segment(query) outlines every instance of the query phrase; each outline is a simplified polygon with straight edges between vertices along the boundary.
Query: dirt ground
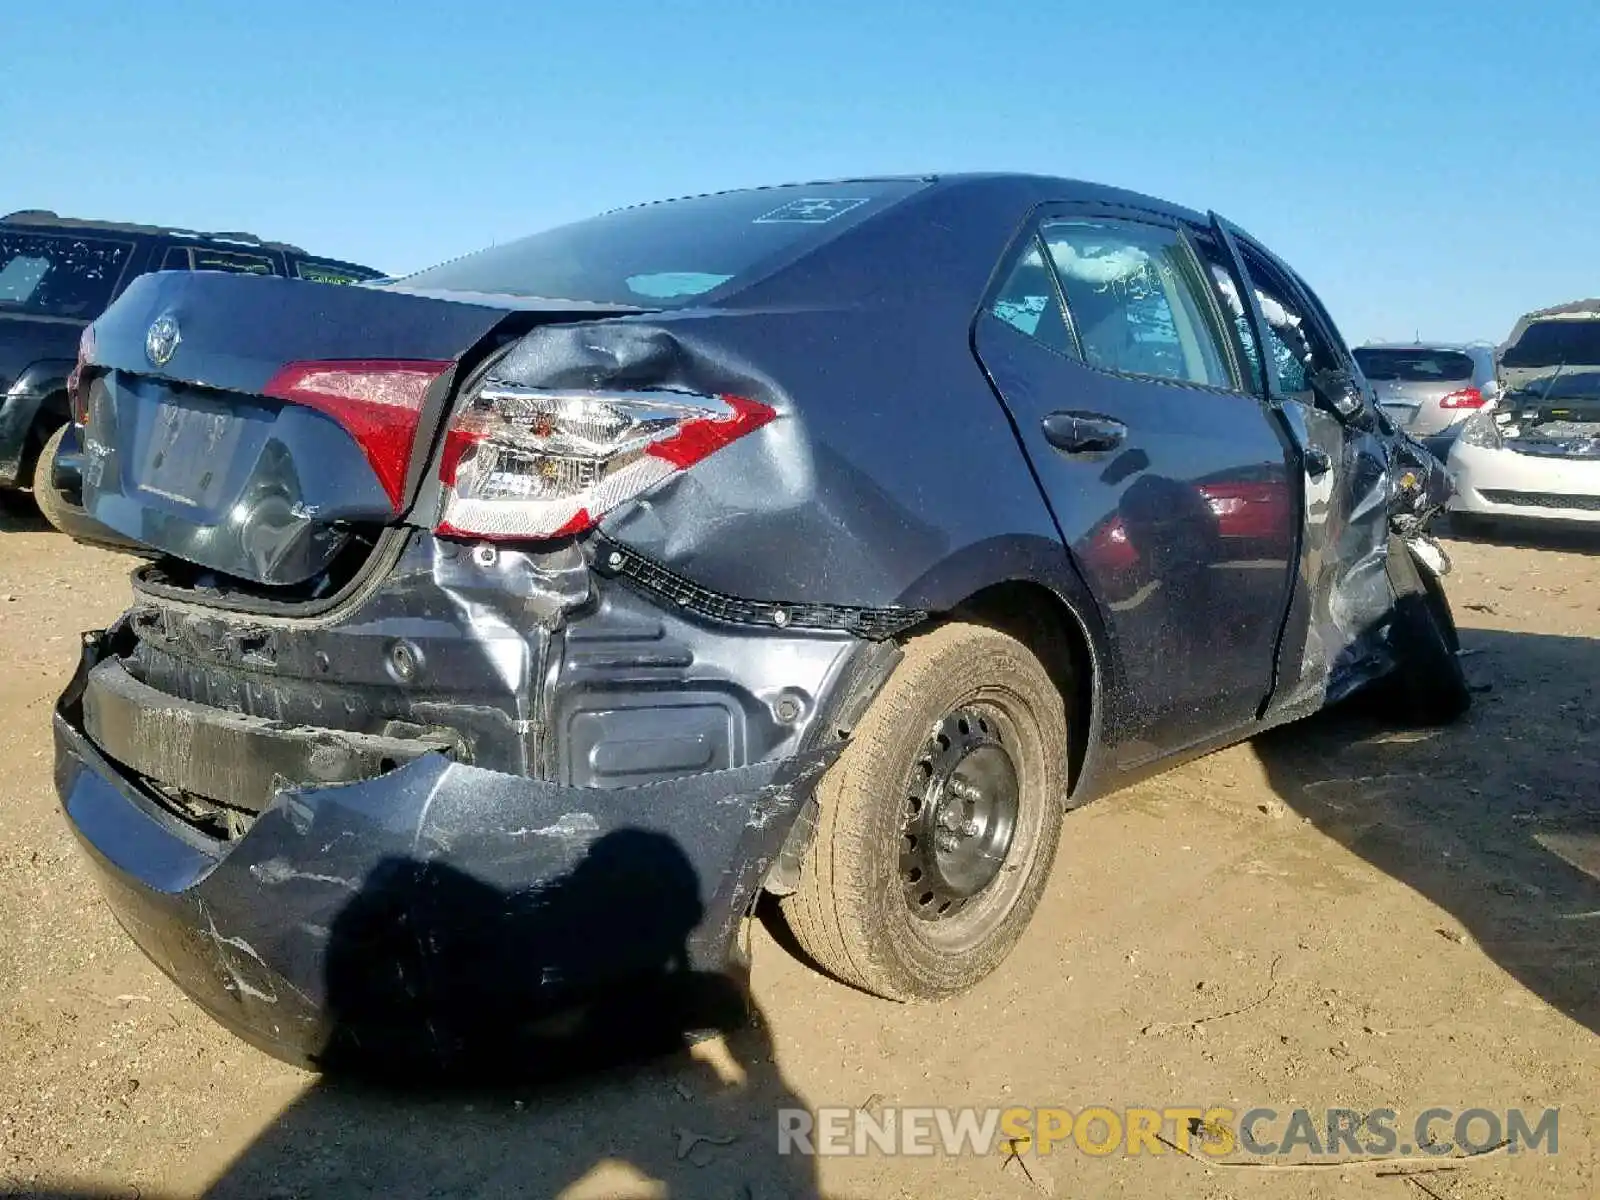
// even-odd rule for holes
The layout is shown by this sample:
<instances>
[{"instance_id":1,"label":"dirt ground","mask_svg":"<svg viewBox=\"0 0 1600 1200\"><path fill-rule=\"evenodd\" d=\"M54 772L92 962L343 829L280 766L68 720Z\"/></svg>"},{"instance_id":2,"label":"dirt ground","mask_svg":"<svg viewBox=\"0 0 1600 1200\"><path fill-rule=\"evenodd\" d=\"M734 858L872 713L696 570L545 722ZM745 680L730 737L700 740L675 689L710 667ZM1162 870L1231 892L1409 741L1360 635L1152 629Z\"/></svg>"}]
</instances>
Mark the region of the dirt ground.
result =
<instances>
[{"instance_id":1,"label":"dirt ground","mask_svg":"<svg viewBox=\"0 0 1600 1200\"><path fill-rule=\"evenodd\" d=\"M261 1197L332 1196L959 1196L1414 1197L1595 1197L1600 1109L1600 539L1543 537L1519 544L1450 543L1459 569L1450 582L1478 704L1464 725L1440 732L1399 731L1359 711L1328 713L1192 764L1070 816L1051 887L1028 935L1004 967L969 996L941 1007L897 1007L818 977L760 927L752 948L760 1026L671 1059L518 1089L399 1092L318 1080L237 1042L192 1006L130 946L100 901L52 793L49 710L74 661L79 631L103 625L124 606L131 559L70 543L12 508L0 526L0 1158L0 1194ZM1407 1178L1375 1165L1278 1169L1212 1165L1176 1154L1093 1157L1070 1149L1026 1163L993 1156L795 1158L776 1154L777 1107L964 1105L1397 1109L1401 1127L1426 1107L1561 1109L1558 1156L1502 1154Z\"/></svg>"}]
</instances>

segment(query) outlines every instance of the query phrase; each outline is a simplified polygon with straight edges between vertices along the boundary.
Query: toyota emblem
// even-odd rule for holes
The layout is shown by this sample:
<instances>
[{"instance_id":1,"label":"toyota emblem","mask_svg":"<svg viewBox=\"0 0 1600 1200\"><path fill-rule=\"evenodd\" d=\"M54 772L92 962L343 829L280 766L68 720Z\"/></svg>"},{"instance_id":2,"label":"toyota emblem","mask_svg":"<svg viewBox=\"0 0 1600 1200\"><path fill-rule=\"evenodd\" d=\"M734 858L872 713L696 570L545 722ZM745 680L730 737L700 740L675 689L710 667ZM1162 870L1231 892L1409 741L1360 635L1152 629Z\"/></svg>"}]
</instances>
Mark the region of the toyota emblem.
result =
<instances>
[{"instance_id":1,"label":"toyota emblem","mask_svg":"<svg viewBox=\"0 0 1600 1200\"><path fill-rule=\"evenodd\" d=\"M171 359L181 339L179 325L171 315L163 315L155 320L148 329L145 342L147 358L156 367L165 366Z\"/></svg>"}]
</instances>

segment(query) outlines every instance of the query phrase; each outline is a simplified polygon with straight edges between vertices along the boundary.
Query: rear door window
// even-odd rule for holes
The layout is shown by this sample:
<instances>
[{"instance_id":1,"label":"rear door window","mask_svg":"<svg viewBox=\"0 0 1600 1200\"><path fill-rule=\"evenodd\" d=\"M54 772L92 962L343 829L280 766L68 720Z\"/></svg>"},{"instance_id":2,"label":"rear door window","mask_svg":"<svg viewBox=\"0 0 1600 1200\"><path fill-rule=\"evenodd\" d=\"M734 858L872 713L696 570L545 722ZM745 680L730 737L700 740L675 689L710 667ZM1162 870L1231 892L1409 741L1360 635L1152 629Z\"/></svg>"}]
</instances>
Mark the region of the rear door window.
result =
<instances>
[{"instance_id":1,"label":"rear door window","mask_svg":"<svg viewBox=\"0 0 1600 1200\"><path fill-rule=\"evenodd\" d=\"M0 230L0 311L89 320L97 318L109 302L133 249L133 243L63 234Z\"/></svg>"},{"instance_id":2,"label":"rear door window","mask_svg":"<svg viewBox=\"0 0 1600 1200\"><path fill-rule=\"evenodd\" d=\"M1041 229L1085 363L1103 370L1223 389L1235 387L1223 345L1223 333L1196 262L1176 229L1112 220L1057 220L1047 222Z\"/></svg>"},{"instance_id":3,"label":"rear door window","mask_svg":"<svg viewBox=\"0 0 1600 1200\"><path fill-rule=\"evenodd\" d=\"M724 295L819 247L927 185L916 180L871 180L738 191L648 204L612 212L481 251L400 279L403 288L486 293L662 309L709 303L712 293Z\"/></svg>"},{"instance_id":4,"label":"rear door window","mask_svg":"<svg viewBox=\"0 0 1600 1200\"><path fill-rule=\"evenodd\" d=\"M1367 380L1378 382L1441 383L1470 382L1474 377L1474 360L1467 353L1449 350L1399 349L1364 347L1352 352Z\"/></svg>"},{"instance_id":5,"label":"rear door window","mask_svg":"<svg viewBox=\"0 0 1600 1200\"><path fill-rule=\"evenodd\" d=\"M1261 371L1261 354L1251 319L1239 292L1228 257L1211 236L1203 235L1194 239L1213 287L1213 293L1220 306L1237 350L1242 358L1247 385L1252 394L1261 395L1264 386Z\"/></svg>"},{"instance_id":6,"label":"rear door window","mask_svg":"<svg viewBox=\"0 0 1600 1200\"><path fill-rule=\"evenodd\" d=\"M1265 322L1268 376L1274 394L1314 406L1317 401L1311 380L1320 371L1341 369L1344 365L1342 355L1322 330L1314 312L1301 298L1297 288L1248 245L1240 243L1244 264Z\"/></svg>"}]
</instances>

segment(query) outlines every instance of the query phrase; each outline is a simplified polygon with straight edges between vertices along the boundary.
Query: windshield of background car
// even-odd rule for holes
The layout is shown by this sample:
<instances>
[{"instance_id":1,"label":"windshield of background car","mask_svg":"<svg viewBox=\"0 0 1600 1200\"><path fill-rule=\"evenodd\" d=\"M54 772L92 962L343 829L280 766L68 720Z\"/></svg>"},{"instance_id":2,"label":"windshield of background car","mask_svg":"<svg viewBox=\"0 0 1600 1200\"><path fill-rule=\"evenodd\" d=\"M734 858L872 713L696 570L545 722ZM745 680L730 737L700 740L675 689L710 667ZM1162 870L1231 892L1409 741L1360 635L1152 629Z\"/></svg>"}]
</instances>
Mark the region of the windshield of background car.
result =
<instances>
[{"instance_id":1,"label":"windshield of background car","mask_svg":"<svg viewBox=\"0 0 1600 1200\"><path fill-rule=\"evenodd\" d=\"M1600 373L1592 370L1573 371L1569 370L1551 371L1523 383L1513 394L1518 400L1553 401L1565 401L1580 400L1590 402L1600 401Z\"/></svg>"},{"instance_id":2,"label":"windshield of background car","mask_svg":"<svg viewBox=\"0 0 1600 1200\"><path fill-rule=\"evenodd\" d=\"M737 191L650 204L612 212L495 247L399 279L398 286L417 289L488 293L651 308L678 308L701 302L718 289L737 290L782 262L807 253L925 186L921 181L875 181Z\"/></svg>"},{"instance_id":3,"label":"windshield of background car","mask_svg":"<svg viewBox=\"0 0 1600 1200\"><path fill-rule=\"evenodd\" d=\"M1399 350L1360 348L1352 352L1368 381L1429 383L1464 382L1473 379L1474 365L1470 356L1458 351L1413 349Z\"/></svg>"},{"instance_id":4,"label":"windshield of background car","mask_svg":"<svg viewBox=\"0 0 1600 1200\"><path fill-rule=\"evenodd\" d=\"M1516 343L1503 353L1500 360L1504 367L1523 369L1577 364L1600 365L1600 319L1583 319L1538 320L1528 326Z\"/></svg>"},{"instance_id":5,"label":"windshield of background car","mask_svg":"<svg viewBox=\"0 0 1600 1200\"><path fill-rule=\"evenodd\" d=\"M0 311L91 320L104 311L134 245L116 240L6 230L0 232Z\"/></svg>"}]
</instances>

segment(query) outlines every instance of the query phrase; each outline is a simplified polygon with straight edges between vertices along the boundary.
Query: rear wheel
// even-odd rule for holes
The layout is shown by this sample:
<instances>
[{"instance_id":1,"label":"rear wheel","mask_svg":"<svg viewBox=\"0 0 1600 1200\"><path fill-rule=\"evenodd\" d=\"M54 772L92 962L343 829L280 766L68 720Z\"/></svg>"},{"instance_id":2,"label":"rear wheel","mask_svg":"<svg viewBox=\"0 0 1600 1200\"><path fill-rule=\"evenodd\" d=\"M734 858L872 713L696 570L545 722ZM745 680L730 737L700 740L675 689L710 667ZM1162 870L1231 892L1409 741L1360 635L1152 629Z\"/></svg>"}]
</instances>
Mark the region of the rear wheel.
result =
<instances>
[{"instance_id":1,"label":"rear wheel","mask_svg":"<svg viewBox=\"0 0 1600 1200\"><path fill-rule=\"evenodd\" d=\"M58 531L70 534L80 522L74 520L75 509L53 484L54 461L67 427L64 422L47 438L35 462L32 480L32 496L42 515Z\"/></svg>"},{"instance_id":2,"label":"rear wheel","mask_svg":"<svg viewBox=\"0 0 1600 1200\"><path fill-rule=\"evenodd\" d=\"M121 537L92 519L80 508L69 501L53 483L54 462L67 428L63 422L46 440L34 465L31 494L38 509L53 528L78 541L108 549L148 554L147 548Z\"/></svg>"},{"instance_id":3,"label":"rear wheel","mask_svg":"<svg viewBox=\"0 0 1600 1200\"><path fill-rule=\"evenodd\" d=\"M1058 843L1066 791L1067 727L1062 695L1038 660L1019 641L989 627L954 622L909 641L904 659L855 730L852 740L818 788L819 822L796 891L783 900L783 913L800 945L829 973L865 990L896 1000L935 999L964 991L993 970L1012 949L1031 917L1046 883Z\"/></svg>"}]
</instances>

